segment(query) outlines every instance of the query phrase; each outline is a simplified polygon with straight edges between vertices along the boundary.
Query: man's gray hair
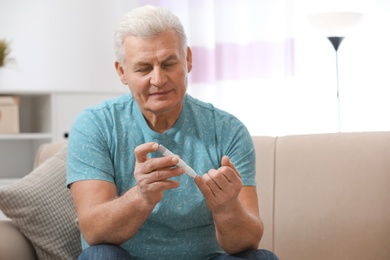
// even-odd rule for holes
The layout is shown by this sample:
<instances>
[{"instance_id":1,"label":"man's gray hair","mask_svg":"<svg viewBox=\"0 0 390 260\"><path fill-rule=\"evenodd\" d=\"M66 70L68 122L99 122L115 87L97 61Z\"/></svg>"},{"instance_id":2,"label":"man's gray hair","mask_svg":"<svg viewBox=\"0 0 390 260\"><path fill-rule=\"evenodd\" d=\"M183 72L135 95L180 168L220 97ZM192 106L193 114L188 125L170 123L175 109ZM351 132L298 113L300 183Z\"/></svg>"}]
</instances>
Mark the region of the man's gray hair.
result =
<instances>
[{"instance_id":1,"label":"man's gray hair","mask_svg":"<svg viewBox=\"0 0 390 260\"><path fill-rule=\"evenodd\" d=\"M120 19L114 36L116 59L124 66L125 56L123 45L125 38L129 36L142 37L147 37L154 36L172 29L176 31L181 41L182 46L185 56L187 51L187 38L182 24L177 16L167 9L165 8L148 5L136 8L127 13Z\"/></svg>"}]
</instances>

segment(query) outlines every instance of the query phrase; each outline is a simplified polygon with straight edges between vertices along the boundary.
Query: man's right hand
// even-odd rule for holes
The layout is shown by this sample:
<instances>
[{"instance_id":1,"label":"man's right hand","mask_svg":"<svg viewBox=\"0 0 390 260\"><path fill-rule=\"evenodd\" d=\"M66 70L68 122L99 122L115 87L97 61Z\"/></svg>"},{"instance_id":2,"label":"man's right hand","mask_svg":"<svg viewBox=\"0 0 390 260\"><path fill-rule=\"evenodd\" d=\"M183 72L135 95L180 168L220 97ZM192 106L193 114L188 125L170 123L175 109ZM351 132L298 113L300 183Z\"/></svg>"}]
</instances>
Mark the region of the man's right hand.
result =
<instances>
[{"instance_id":1,"label":"man's right hand","mask_svg":"<svg viewBox=\"0 0 390 260\"><path fill-rule=\"evenodd\" d=\"M185 170L181 167L175 167L179 160L178 156L170 156L158 158L150 158L146 155L151 152L156 152L158 148L158 144L154 142L151 142L140 145L135 148L135 153L136 163L134 171L134 176L137 182L138 190L141 196L145 201L146 204L153 207L162 199L164 191L167 190L176 188L179 186L179 182L168 179L177 176L182 175Z\"/></svg>"},{"instance_id":2,"label":"man's right hand","mask_svg":"<svg viewBox=\"0 0 390 260\"><path fill-rule=\"evenodd\" d=\"M180 185L177 181L169 180L169 178L180 175L184 173L184 169L180 167L174 167L178 162L178 157L173 156L158 158L148 158L148 153L157 151L158 147L157 143L152 142L140 145L135 150L136 163L134 171L134 175L137 181L137 185L129 190L121 196L117 196L117 190L115 184L107 181L95 180L88 180L75 182L71 185L71 189L79 221L80 228L83 235L88 244L92 245L106 243L120 245L126 241L134 235L147 219L157 203L161 200L165 190L176 188ZM100 224L102 219L104 219L104 225Z\"/></svg>"}]
</instances>

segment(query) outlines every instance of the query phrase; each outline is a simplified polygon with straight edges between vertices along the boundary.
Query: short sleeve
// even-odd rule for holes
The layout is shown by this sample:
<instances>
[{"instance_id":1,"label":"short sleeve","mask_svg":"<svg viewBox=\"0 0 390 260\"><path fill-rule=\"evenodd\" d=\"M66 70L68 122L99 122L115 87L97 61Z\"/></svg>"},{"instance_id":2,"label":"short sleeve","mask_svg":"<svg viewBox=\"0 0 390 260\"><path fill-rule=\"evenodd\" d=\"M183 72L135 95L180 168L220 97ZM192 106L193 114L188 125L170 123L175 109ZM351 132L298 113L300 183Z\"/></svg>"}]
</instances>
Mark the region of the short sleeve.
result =
<instances>
[{"instance_id":1,"label":"short sleeve","mask_svg":"<svg viewBox=\"0 0 390 260\"><path fill-rule=\"evenodd\" d=\"M229 120L229 127L224 127L222 131L222 138L227 136L231 140L227 140L223 143L227 144L226 150L226 154L234 164L236 168L241 175L243 184L245 186L256 186L255 176L256 176L256 158L254 146L253 141L246 127L241 121L234 117Z\"/></svg>"},{"instance_id":2,"label":"short sleeve","mask_svg":"<svg viewBox=\"0 0 390 260\"><path fill-rule=\"evenodd\" d=\"M67 186L77 181L86 180L102 180L112 182L114 182L113 166L110 153L107 136L110 126L109 120L106 119L102 110L94 109L87 109L78 116L71 129L69 137L67 160Z\"/></svg>"}]
</instances>

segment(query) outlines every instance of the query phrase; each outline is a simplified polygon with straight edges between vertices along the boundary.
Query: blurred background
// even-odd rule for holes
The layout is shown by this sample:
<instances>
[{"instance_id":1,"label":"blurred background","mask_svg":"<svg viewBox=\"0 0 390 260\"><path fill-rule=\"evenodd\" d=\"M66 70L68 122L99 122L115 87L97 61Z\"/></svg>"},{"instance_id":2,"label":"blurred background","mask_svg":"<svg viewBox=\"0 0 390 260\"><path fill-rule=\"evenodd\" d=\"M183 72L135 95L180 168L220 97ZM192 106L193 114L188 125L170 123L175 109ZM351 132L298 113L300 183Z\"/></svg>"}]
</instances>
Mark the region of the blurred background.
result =
<instances>
[{"instance_id":1,"label":"blurred background","mask_svg":"<svg viewBox=\"0 0 390 260\"><path fill-rule=\"evenodd\" d=\"M208 102L233 114L244 122L252 135L278 135L338 132L390 130L390 79L388 75L390 68L390 1L386 0L323 1L309 0L112 0L0 0L0 39L8 42L11 51L7 65L0 72L0 89L79 91L118 91L118 95L126 90L117 77L114 67L113 33L117 22L121 15L135 7L146 4L152 4L167 7L179 16L185 26L194 58L194 67L190 76L189 93L195 97ZM340 11L362 13L363 17L358 23L347 31L338 51L338 65L340 96L340 125L339 129L335 50L323 32L311 26L307 18L311 14Z\"/></svg>"}]
</instances>

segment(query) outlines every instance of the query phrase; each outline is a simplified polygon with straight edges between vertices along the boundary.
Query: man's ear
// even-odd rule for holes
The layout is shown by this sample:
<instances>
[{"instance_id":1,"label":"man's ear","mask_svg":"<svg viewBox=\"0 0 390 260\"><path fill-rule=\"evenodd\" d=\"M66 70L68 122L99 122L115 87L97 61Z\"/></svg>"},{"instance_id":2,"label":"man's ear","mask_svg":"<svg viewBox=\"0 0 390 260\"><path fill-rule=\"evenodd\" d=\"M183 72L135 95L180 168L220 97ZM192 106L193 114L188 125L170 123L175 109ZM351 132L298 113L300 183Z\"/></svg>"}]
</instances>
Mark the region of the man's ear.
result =
<instances>
[{"instance_id":1,"label":"man's ear","mask_svg":"<svg viewBox=\"0 0 390 260\"><path fill-rule=\"evenodd\" d=\"M186 55L187 63L187 71L188 73L191 72L192 68L192 52L190 48L191 47L187 47L187 57Z\"/></svg>"},{"instance_id":2,"label":"man's ear","mask_svg":"<svg viewBox=\"0 0 390 260\"><path fill-rule=\"evenodd\" d=\"M115 63L115 67L119 77L121 81L124 85L127 85L127 80L125 75L123 66L119 63L121 62L116 61Z\"/></svg>"}]
</instances>

